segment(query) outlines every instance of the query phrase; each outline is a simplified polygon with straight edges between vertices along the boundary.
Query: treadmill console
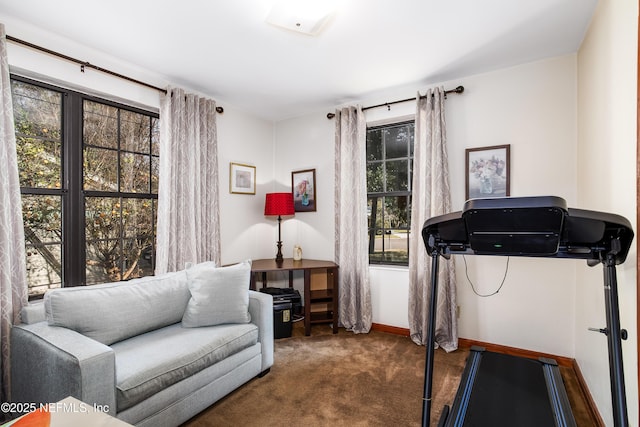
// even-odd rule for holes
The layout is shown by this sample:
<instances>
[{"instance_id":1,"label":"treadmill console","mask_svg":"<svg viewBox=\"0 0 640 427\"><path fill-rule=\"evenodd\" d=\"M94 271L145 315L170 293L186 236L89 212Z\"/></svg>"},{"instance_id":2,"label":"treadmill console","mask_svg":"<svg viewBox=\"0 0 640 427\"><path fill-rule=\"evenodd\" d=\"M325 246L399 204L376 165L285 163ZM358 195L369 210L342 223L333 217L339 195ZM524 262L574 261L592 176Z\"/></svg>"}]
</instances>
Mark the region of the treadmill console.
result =
<instances>
[{"instance_id":1,"label":"treadmill console","mask_svg":"<svg viewBox=\"0 0 640 427\"><path fill-rule=\"evenodd\" d=\"M431 218L425 222L422 233L426 247L431 252L435 250L446 256L453 254L518 256L534 256L587 259L591 265L603 262L607 256L613 256L616 264L621 264L626 258L634 235L630 224L627 219L621 216L607 213L568 208L564 199L552 196L519 197L472 199L465 203L463 210Z\"/></svg>"}]
</instances>

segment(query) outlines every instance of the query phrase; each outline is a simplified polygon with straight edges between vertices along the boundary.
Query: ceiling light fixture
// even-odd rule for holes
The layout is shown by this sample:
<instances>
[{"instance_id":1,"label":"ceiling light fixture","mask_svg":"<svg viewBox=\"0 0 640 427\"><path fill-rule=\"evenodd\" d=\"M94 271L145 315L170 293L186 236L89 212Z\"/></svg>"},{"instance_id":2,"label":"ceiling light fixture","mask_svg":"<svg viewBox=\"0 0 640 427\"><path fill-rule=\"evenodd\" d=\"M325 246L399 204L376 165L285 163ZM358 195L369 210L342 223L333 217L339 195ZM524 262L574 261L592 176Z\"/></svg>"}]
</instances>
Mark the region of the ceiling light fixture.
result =
<instances>
[{"instance_id":1,"label":"ceiling light fixture","mask_svg":"<svg viewBox=\"0 0 640 427\"><path fill-rule=\"evenodd\" d=\"M275 3L265 21L272 25L292 31L312 36L317 36L335 14L336 6L335 1L329 0L280 0Z\"/></svg>"}]
</instances>

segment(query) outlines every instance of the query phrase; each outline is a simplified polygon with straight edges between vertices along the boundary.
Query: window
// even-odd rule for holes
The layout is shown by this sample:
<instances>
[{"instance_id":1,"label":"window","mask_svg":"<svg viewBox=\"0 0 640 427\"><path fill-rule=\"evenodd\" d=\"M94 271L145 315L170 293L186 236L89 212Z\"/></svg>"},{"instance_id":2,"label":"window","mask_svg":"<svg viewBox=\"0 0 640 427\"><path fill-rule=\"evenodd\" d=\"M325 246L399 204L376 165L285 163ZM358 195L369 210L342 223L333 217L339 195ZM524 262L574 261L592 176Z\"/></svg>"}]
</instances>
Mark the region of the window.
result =
<instances>
[{"instance_id":1,"label":"window","mask_svg":"<svg viewBox=\"0 0 640 427\"><path fill-rule=\"evenodd\" d=\"M367 130L366 154L367 162L367 172L369 257L370 263L408 265L409 239L411 204L411 188L414 134L414 122L406 122L386 126L372 127Z\"/></svg>"},{"instance_id":2,"label":"window","mask_svg":"<svg viewBox=\"0 0 640 427\"><path fill-rule=\"evenodd\" d=\"M12 80L12 89L27 260L27 275L30 297L40 297L47 289L130 279L153 274L154 266L159 155L159 120L156 114L14 76Z\"/></svg>"}]
</instances>

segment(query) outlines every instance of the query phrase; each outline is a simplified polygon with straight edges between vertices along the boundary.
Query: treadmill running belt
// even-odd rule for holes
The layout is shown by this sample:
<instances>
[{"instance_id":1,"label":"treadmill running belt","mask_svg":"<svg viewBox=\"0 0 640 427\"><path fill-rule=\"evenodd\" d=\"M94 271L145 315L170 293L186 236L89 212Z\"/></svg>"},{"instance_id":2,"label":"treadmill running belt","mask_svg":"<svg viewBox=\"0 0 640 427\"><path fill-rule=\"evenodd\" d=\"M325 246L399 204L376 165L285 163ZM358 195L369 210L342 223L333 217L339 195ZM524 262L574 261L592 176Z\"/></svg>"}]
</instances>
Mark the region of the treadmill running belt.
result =
<instances>
[{"instance_id":1,"label":"treadmill running belt","mask_svg":"<svg viewBox=\"0 0 640 427\"><path fill-rule=\"evenodd\" d=\"M464 422L464 426L533 426L537 427L546 426L555 426L555 421L548 395L542 363L536 360L485 351L483 354L470 398L469 405Z\"/></svg>"}]
</instances>

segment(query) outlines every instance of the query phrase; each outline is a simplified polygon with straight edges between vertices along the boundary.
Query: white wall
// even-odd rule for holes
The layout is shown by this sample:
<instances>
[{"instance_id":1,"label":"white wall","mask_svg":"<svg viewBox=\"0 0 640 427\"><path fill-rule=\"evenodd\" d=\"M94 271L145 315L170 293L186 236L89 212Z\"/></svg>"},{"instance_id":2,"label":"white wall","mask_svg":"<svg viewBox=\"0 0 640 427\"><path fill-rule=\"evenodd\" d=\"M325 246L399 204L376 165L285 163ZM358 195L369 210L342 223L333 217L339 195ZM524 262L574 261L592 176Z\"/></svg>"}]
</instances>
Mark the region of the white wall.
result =
<instances>
[{"instance_id":1,"label":"white wall","mask_svg":"<svg viewBox=\"0 0 640 427\"><path fill-rule=\"evenodd\" d=\"M464 200L464 149L470 147L511 144L511 196L555 195L563 197L570 206L575 206L576 198L576 56L568 55L462 79L458 83L465 85L465 93L447 100L447 113L453 209L460 209ZM507 277L503 288L497 295L484 299L475 295L465 277L463 260L459 256L456 260L458 287L458 303L460 307L459 333L461 337L571 357L574 353L573 327L575 313L574 300L575 276L574 261L542 259L511 258ZM502 279L506 266L506 258L466 257L469 275L481 294L487 294L496 290Z\"/></svg>"},{"instance_id":2,"label":"white wall","mask_svg":"<svg viewBox=\"0 0 640 427\"><path fill-rule=\"evenodd\" d=\"M292 257L293 245L297 244L302 247L304 258L334 260L334 124L322 113L279 122L275 126L275 150L274 191L291 191L291 171L315 169L316 179L316 194L317 210L313 212L298 212L294 217L282 221L283 253L285 257Z\"/></svg>"},{"instance_id":3,"label":"white wall","mask_svg":"<svg viewBox=\"0 0 640 427\"><path fill-rule=\"evenodd\" d=\"M581 207L617 213L629 219L637 233L636 222L636 184L637 74L638 1L600 0L588 32L578 54L578 199ZM606 336L587 331L587 327L605 328L604 293L601 268L589 269L577 269L576 308L576 358L590 390L607 425L612 425L612 417ZM636 262L637 252L634 244L626 262L617 268L621 319L621 325L629 331L629 339L622 343L630 424L638 427L638 352Z\"/></svg>"},{"instance_id":4,"label":"white wall","mask_svg":"<svg viewBox=\"0 0 640 427\"><path fill-rule=\"evenodd\" d=\"M222 258L222 264L229 264L248 259L270 258L275 255L275 242L278 238L273 238L274 222L264 217L265 193L273 191L273 123L253 117L230 107L225 107L225 113L217 115L219 150L220 210ZM231 162L256 166L256 195L231 194L229 190L230 166Z\"/></svg>"},{"instance_id":5,"label":"white wall","mask_svg":"<svg viewBox=\"0 0 640 427\"><path fill-rule=\"evenodd\" d=\"M8 58L11 71L64 87L87 93L93 94L132 105L157 111L159 107L159 94L157 90L126 81L86 67L85 72L81 72L80 65L38 51L13 42L8 42ZM11 17L0 15L0 20L5 26L6 34L62 53L68 56L100 66L140 80L158 87L164 87L169 83L163 77L86 47L79 43L41 30L29 24Z\"/></svg>"},{"instance_id":6,"label":"white wall","mask_svg":"<svg viewBox=\"0 0 640 427\"><path fill-rule=\"evenodd\" d=\"M511 143L511 194L520 196L553 194L565 198L569 204L575 204L576 150L576 56L570 55L444 83L445 89L464 84L465 94L448 96L446 110L453 209L460 210L464 202L464 174L465 148ZM508 276L503 290L492 298L480 298L474 295L464 278L464 263L458 258L458 300L461 307L460 330L461 337L573 357L575 272L574 261L511 259ZM288 174L293 168L319 167L319 188L332 184L333 140L333 121L326 120L326 111L278 123L276 127L276 170L280 180L290 187ZM407 328L408 273L406 268L371 267L373 318L375 323ZM329 210L320 217L314 214L299 214L300 228L314 232L305 233L300 244L317 257L331 259L333 227L333 211ZM494 290L503 278L506 258L467 257L470 276L483 293ZM416 105L410 102L365 112L368 121L377 123L414 115ZM387 94L387 99L361 100L364 106L416 96L417 87ZM301 160L307 152L311 161ZM324 205L324 197L318 203Z\"/></svg>"}]
</instances>

